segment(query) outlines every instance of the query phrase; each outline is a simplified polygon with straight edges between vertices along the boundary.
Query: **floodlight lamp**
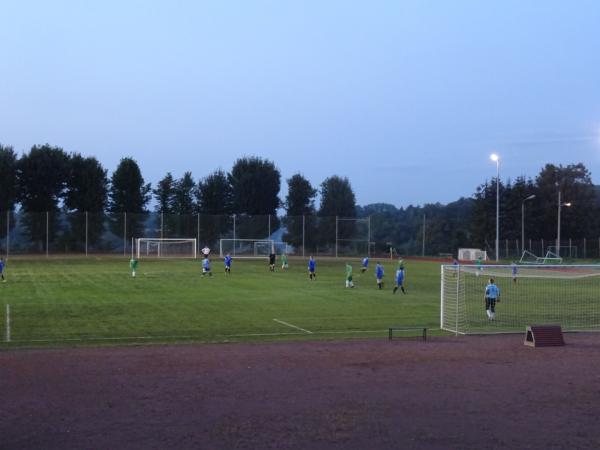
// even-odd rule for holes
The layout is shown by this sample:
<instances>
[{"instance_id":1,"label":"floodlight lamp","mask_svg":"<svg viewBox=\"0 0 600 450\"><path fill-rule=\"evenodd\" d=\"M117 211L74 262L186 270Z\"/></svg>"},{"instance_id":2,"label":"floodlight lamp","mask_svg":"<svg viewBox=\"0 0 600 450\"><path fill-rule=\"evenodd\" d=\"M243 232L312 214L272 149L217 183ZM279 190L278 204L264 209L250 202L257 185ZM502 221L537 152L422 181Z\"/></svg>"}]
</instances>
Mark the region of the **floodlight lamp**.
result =
<instances>
[{"instance_id":1,"label":"floodlight lamp","mask_svg":"<svg viewBox=\"0 0 600 450\"><path fill-rule=\"evenodd\" d=\"M562 204L567 207L569 207L573 204L571 202L567 202L567 203Z\"/></svg>"},{"instance_id":2,"label":"floodlight lamp","mask_svg":"<svg viewBox=\"0 0 600 450\"><path fill-rule=\"evenodd\" d=\"M498 155L494 153L490 155L490 159L495 162L496 162L500 159Z\"/></svg>"}]
</instances>

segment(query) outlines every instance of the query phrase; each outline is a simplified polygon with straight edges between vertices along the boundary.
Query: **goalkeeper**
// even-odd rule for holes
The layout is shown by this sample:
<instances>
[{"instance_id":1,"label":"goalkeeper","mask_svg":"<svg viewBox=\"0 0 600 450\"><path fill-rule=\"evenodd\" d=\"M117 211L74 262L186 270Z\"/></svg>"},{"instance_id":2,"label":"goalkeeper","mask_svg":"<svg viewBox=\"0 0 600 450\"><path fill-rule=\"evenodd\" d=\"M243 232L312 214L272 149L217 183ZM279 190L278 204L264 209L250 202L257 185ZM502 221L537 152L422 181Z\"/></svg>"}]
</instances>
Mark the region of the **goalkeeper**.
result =
<instances>
[{"instance_id":1,"label":"goalkeeper","mask_svg":"<svg viewBox=\"0 0 600 450\"><path fill-rule=\"evenodd\" d=\"M500 301L500 290L496 285L493 278L489 278L489 283L485 289L485 298L486 312L488 319L492 321L495 320L495 307L496 303Z\"/></svg>"},{"instance_id":2,"label":"goalkeeper","mask_svg":"<svg viewBox=\"0 0 600 450\"><path fill-rule=\"evenodd\" d=\"M289 265L288 264L287 255L284 253L282 253L281 256L281 266L282 270L288 269Z\"/></svg>"},{"instance_id":3,"label":"goalkeeper","mask_svg":"<svg viewBox=\"0 0 600 450\"><path fill-rule=\"evenodd\" d=\"M130 268L132 277L136 278L136 271L138 266L138 262L133 256L130 261Z\"/></svg>"}]
</instances>

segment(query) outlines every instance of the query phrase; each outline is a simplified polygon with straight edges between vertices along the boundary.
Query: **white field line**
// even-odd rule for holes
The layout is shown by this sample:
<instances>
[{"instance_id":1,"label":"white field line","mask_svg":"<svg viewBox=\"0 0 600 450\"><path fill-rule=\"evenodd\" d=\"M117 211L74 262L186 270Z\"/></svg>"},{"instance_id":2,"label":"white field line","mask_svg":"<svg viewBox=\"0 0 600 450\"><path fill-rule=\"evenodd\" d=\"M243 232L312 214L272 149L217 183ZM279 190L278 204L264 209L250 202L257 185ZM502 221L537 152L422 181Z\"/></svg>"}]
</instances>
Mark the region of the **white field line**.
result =
<instances>
[{"instance_id":1,"label":"white field line","mask_svg":"<svg viewBox=\"0 0 600 450\"><path fill-rule=\"evenodd\" d=\"M297 329L304 332L308 334L313 334L313 332L295 325L289 323L278 319L277 318L273 318L274 321L289 327Z\"/></svg>"},{"instance_id":2,"label":"white field line","mask_svg":"<svg viewBox=\"0 0 600 450\"><path fill-rule=\"evenodd\" d=\"M11 338L10 319L10 305L8 304L6 304L6 342L11 342Z\"/></svg>"},{"instance_id":3,"label":"white field line","mask_svg":"<svg viewBox=\"0 0 600 450\"><path fill-rule=\"evenodd\" d=\"M288 332L286 333L255 333L241 334L219 335L214 335L214 337L209 337L197 335L174 335L152 336L133 336L111 337L97 337L75 338L63 338L63 337L43 339L34 339L12 340L13 343L47 343L70 342L116 341L129 340L155 340L166 339L170 340L175 339L197 339L209 341L220 338L253 337L264 337L306 335L306 332ZM309 333L316 335L341 334L357 334L380 333L388 332L385 330L359 330L345 331L333 330L331 331L317 331Z\"/></svg>"}]
</instances>

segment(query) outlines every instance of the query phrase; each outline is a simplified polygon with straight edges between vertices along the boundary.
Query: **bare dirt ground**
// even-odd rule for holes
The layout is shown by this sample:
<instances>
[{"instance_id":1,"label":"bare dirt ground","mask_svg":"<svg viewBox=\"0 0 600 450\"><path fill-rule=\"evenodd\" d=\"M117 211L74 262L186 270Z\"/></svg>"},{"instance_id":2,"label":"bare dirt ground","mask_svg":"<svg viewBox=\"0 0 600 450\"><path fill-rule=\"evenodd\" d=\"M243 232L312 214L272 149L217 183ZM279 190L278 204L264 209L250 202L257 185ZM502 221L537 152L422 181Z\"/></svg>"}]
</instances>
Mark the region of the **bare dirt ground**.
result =
<instances>
[{"instance_id":1,"label":"bare dirt ground","mask_svg":"<svg viewBox=\"0 0 600 450\"><path fill-rule=\"evenodd\" d=\"M556 348L529 348L522 345L522 335L432 338L429 342L372 340L366 341L151 346L4 351L0 353L0 449L168 449L196 448L217 449L329 449L487 449L498 448L517 449L600 448L600 334L570 334L565 336L567 346Z\"/></svg>"}]
</instances>

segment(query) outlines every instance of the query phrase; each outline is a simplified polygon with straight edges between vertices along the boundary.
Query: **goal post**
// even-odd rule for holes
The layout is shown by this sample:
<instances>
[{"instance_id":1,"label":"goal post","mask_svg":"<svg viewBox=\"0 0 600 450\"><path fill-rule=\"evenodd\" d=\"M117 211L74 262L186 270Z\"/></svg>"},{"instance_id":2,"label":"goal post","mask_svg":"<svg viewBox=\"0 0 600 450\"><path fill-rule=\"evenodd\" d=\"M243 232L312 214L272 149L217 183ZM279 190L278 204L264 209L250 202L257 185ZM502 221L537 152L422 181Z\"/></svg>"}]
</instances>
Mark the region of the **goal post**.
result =
<instances>
[{"instance_id":1,"label":"goal post","mask_svg":"<svg viewBox=\"0 0 600 450\"><path fill-rule=\"evenodd\" d=\"M560 324L565 331L600 331L600 302L598 296L600 289L600 265L557 265L543 264L513 265L485 265L481 266L466 264L441 266L441 283L440 328L458 334L483 334L523 332L524 327L533 324ZM485 311L485 289L491 277L500 290L500 300L496 305L495 320L490 321Z\"/></svg>"},{"instance_id":2,"label":"goal post","mask_svg":"<svg viewBox=\"0 0 600 450\"><path fill-rule=\"evenodd\" d=\"M264 258L268 257L270 253L282 254L283 253L291 253L291 249L286 243L268 239L240 239L222 238L219 242L219 253L221 258L228 254L237 258Z\"/></svg>"},{"instance_id":3,"label":"goal post","mask_svg":"<svg viewBox=\"0 0 600 450\"><path fill-rule=\"evenodd\" d=\"M157 258L197 258L197 240L194 238L136 238L136 255L138 259L154 257Z\"/></svg>"}]
</instances>

